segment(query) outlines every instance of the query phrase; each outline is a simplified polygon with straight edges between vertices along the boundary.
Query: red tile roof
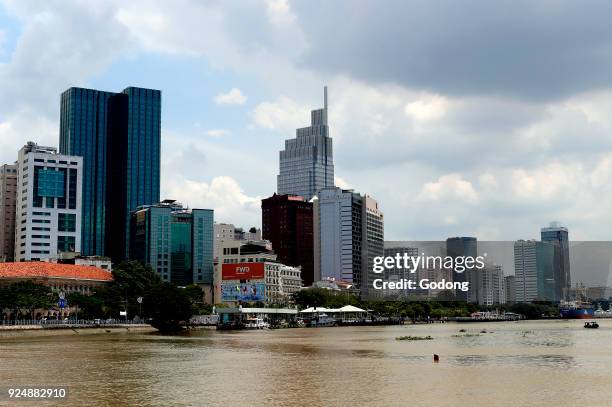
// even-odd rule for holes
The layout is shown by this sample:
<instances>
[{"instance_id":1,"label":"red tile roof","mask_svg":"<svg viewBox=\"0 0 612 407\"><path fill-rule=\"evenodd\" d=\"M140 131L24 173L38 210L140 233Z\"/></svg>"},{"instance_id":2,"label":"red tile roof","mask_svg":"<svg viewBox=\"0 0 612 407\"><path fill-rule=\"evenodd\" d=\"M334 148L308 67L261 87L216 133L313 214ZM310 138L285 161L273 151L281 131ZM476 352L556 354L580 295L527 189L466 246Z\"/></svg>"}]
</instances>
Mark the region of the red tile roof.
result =
<instances>
[{"instance_id":1,"label":"red tile roof","mask_svg":"<svg viewBox=\"0 0 612 407\"><path fill-rule=\"evenodd\" d=\"M91 266L66 264L62 264L43 262L9 262L7 263L0 263L0 279L5 278L61 278L85 280L110 281L113 279L110 272Z\"/></svg>"}]
</instances>

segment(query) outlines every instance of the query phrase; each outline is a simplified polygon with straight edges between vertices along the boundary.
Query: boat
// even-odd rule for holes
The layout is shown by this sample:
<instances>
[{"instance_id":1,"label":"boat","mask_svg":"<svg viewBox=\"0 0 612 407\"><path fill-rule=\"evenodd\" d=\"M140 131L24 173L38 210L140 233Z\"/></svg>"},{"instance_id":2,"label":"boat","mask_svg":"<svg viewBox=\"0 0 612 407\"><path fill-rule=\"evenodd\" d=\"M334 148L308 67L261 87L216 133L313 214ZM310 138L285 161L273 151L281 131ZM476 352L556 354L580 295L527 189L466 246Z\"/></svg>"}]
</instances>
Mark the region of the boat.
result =
<instances>
[{"instance_id":1,"label":"boat","mask_svg":"<svg viewBox=\"0 0 612 407\"><path fill-rule=\"evenodd\" d=\"M599 328L599 324L597 322L593 321L589 322L587 322L584 324L584 328L592 329L596 329Z\"/></svg>"},{"instance_id":2,"label":"boat","mask_svg":"<svg viewBox=\"0 0 612 407\"><path fill-rule=\"evenodd\" d=\"M247 329L265 329L269 328L269 324L266 322L264 322L262 318L249 318L245 320L244 328Z\"/></svg>"},{"instance_id":3,"label":"boat","mask_svg":"<svg viewBox=\"0 0 612 407\"><path fill-rule=\"evenodd\" d=\"M330 317L326 314L319 314L318 317L311 319L309 325L311 327L326 327L335 326L337 325L337 321L333 318Z\"/></svg>"},{"instance_id":4,"label":"boat","mask_svg":"<svg viewBox=\"0 0 612 407\"><path fill-rule=\"evenodd\" d=\"M594 316L594 311L592 305L589 303L577 301L561 301L559 310L561 318L566 319L592 319Z\"/></svg>"}]
</instances>

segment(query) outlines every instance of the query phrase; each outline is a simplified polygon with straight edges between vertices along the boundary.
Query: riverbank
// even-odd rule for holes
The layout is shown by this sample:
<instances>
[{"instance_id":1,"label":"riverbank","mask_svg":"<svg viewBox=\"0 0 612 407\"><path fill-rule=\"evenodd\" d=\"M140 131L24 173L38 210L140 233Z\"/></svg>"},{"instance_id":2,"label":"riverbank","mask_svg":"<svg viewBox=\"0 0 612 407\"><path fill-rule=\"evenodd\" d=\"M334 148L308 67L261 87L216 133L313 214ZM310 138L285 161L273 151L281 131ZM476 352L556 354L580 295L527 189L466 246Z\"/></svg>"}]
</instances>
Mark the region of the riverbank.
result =
<instances>
[{"instance_id":1,"label":"riverbank","mask_svg":"<svg viewBox=\"0 0 612 407\"><path fill-rule=\"evenodd\" d=\"M0 339L13 338L53 336L104 334L145 333L156 332L157 329L147 324L118 324L118 325L99 327L95 326L89 327L54 326L53 328L43 327L40 325L0 326Z\"/></svg>"}]
</instances>

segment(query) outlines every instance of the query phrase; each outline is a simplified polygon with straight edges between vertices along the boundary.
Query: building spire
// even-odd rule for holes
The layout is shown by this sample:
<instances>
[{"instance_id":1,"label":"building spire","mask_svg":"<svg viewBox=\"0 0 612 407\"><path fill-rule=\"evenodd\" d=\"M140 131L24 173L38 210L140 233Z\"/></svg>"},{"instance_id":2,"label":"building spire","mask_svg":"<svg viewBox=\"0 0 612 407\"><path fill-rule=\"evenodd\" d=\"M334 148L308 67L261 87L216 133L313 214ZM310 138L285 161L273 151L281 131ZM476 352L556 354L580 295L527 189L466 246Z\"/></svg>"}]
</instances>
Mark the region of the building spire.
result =
<instances>
[{"instance_id":1,"label":"building spire","mask_svg":"<svg viewBox=\"0 0 612 407\"><path fill-rule=\"evenodd\" d=\"M327 86L324 86L324 125L327 125L328 123L327 119L328 111L328 99Z\"/></svg>"}]
</instances>

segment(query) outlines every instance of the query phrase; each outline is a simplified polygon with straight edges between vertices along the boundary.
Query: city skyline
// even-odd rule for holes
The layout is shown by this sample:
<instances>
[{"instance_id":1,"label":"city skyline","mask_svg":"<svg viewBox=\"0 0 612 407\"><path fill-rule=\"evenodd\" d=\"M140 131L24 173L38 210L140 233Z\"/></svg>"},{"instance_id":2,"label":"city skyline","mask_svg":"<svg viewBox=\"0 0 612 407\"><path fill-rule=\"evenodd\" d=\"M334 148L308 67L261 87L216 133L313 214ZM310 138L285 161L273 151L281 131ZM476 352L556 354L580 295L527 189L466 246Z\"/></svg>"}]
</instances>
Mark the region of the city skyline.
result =
<instances>
[{"instance_id":1,"label":"city skyline","mask_svg":"<svg viewBox=\"0 0 612 407\"><path fill-rule=\"evenodd\" d=\"M232 17L209 25L196 42L180 33L198 33L203 21L210 22L210 6L187 2L174 10L163 4L151 5L145 13L139 6L108 3L87 7L78 4L60 9L44 3L4 2L0 8L0 83L8 96L0 106L0 157L5 164L14 161L12 151L31 139L42 145L57 145L60 92L73 85L102 89L120 89L129 85L161 89L164 93L162 140L162 198L174 198L192 206L214 208L219 221L260 226L259 201L275 192L278 150L308 119L308 111L320 104L320 86L330 86L330 132L334 136L336 184L376 196L388 220L386 231L389 239L441 239L456 235L478 236L482 240L510 240L533 237L526 234L550 220L561 220L578 240L606 240L611 225L605 210L612 202L609 137L612 127L607 113L612 102L607 64L598 53L609 41L600 13L568 4L549 5L557 29L551 33L540 30L544 16L525 2L513 9L488 9L479 14L472 6L447 8L448 13L434 13L436 5L424 6L437 20L415 18L419 41L408 30L395 37L383 30L413 4L397 4L381 13L380 21L359 29L349 22L346 43L330 34L333 24L313 9L293 2L252 3L240 10L231 4L213 7L216 14ZM474 25L481 29L502 18L512 21L533 12L520 37L496 27L487 39L477 37L459 22L463 13L475 13ZM245 12L258 17L257 35L245 38L239 27ZM498 55L501 49L521 49L520 59L503 55L503 64L488 65L491 53ZM330 15L347 12L347 3L319 4ZM575 36L576 31L585 26L600 27L601 36ZM354 15L370 16L372 4L354 6ZM589 62L563 70L553 69L578 59ZM527 72L518 61L525 60L535 69ZM381 73L377 61L384 60L389 67ZM253 45L263 53L246 50L244 44ZM444 27L437 38L430 27ZM350 65L365 53L372 56ZM464 57L449 58L464 49ZM579 51L584 58L568 58ZM578 41L564 41L570 35Z\"/></svg>"}]
</instances>

